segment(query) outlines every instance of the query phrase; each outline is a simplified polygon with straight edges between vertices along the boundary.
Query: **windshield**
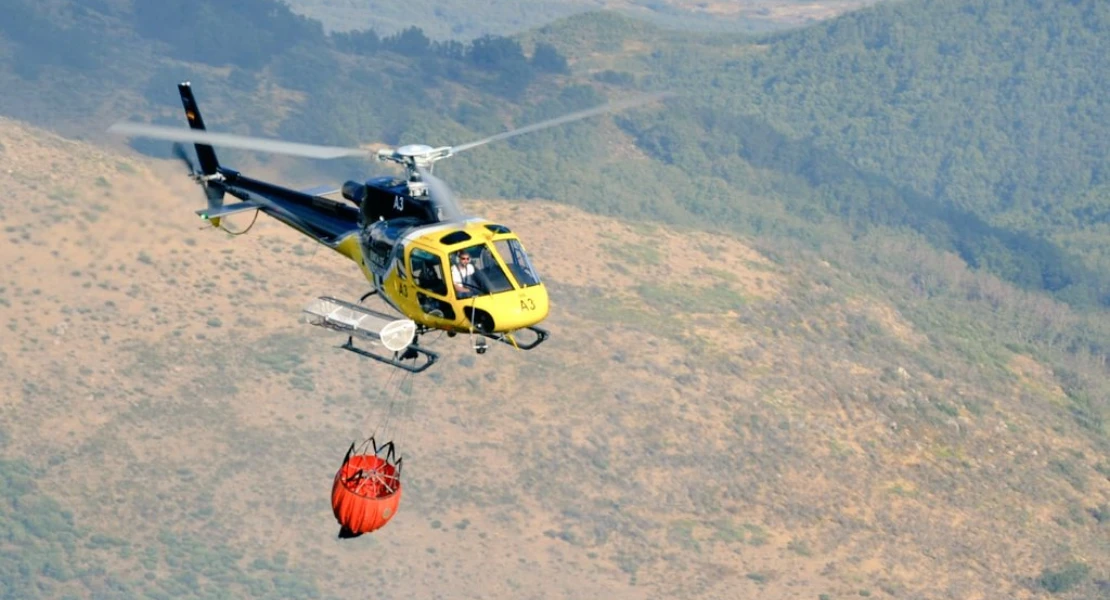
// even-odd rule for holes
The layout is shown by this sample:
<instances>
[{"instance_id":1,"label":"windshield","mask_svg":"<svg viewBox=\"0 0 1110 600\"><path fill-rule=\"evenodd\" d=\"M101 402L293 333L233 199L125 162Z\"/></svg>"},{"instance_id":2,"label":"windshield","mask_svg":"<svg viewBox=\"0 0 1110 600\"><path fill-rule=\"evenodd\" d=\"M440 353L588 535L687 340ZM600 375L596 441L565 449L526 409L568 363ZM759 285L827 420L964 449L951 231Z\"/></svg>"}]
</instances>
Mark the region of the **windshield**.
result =
<instances>
[{"instance_id":1,"label":"windshield","mask_svg":"<svg viewBox=\"0 0 1110 600\"><path fill-rule=\"evenodd\" d=\"M452 283L457 298L465 298L474 296L507 291L513 289L512 283L490 251L485 245L478 244L455 252L450 254Z\"/></svg>"},{"instance_id":2,"label":"windshield","mask_svg":"<svg viewBox=\"0 0 1110 600\"><path fill-rule=\"evenodd\" d=\"M540 284L540 279L537 272L531 263L521 243L515 239L497 240L494 245L502 260L508 267L514 277L521 287L527 287Z\"/></svg>"}]
</instances>

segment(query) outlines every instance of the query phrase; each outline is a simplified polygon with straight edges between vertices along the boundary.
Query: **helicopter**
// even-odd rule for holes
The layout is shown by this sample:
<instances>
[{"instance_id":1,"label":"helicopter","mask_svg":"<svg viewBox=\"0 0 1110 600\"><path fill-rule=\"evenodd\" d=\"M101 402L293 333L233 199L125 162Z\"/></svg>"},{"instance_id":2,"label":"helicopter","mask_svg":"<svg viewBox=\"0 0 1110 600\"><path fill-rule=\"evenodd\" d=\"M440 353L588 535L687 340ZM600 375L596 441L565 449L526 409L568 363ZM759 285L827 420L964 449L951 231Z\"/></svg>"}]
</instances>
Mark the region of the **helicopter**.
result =
<instances>
[{"instance_id":1,"label":"helicopter","mask_svg":"<svg viewBox=\"0 0 1110 600\"><path fill-rule=\"evenodd\" d=\"M470 335L476 353L485 354L489 339L531 351L550 337L550 332L538 326L549 314L548 292L518 236L508 226L462 213L449 187L432 173L435 162L484 144L656 100L663 95L649 95L599 106L455 146L406 145L375 150L306 144L207 131L190 82L177 84L189 129L130 122L115 123L108 131L124 136L153 138L174 142L174 154L186 164L191 178L203 188L208 205L196 213L211 226L227 230L222 219L241 212L264 213L355 262L372 287L356 304L324 295L304 308L307 322L347 334L343 349L413 373L425 371L437 361L438 353L419 345L419 336L434 331ZM405 177L381 176L362 181L346 181L339 189L323 188L296 190L246 176L219 163L213 146L250 150L321 159L365 156L402 166ZM375 294L402 318L361 305ZM372 349L356 346L354 337L371 340ZM182 143L194 144L196 165ZM224 204L227 194L239 202ZM386 352L372 348L380 343Z\"/></svg>"}]
</instances>

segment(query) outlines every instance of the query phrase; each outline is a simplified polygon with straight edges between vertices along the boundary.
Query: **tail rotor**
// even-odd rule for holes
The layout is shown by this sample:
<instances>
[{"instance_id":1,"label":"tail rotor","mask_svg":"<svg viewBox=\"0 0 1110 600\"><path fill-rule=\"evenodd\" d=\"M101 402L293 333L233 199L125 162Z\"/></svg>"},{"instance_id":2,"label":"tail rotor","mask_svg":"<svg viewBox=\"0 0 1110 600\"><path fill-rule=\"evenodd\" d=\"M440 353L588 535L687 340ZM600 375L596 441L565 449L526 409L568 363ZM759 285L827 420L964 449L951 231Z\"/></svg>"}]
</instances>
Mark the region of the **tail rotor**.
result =
<instances>
[{"instance_id":1,"label":"tail rotor","mask_svg":"<svg viewBox=\"0 0 1110 600\"><path fill-rule=\"evenodd\" d=\"M198 169L196 164L188 153L183 144L179 143L173 143L173 155L186 165L190 178L203 187L207 202L207 210L206 215L212 214L223 206L225 190L218 177L208 176ZM205 217L213 227L220 228L221 218L217 217Z\"/></svg>"}]
</instances>

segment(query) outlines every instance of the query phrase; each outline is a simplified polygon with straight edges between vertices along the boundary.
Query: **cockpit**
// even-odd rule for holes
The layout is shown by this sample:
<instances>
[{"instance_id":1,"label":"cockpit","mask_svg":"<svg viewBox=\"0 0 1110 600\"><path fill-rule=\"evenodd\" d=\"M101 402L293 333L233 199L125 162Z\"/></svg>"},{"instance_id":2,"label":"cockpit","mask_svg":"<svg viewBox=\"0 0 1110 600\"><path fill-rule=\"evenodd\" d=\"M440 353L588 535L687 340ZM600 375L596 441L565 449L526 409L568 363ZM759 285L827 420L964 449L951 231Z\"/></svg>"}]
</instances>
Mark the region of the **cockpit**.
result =
<instances>
[{"instance_id":1,"label":"cockpit","mask_svg":"<svg viewBox=\"0 0 1110 600\"><path fill-rule=\"evenodd\" d=\"M531 327L547 315L548 295L535 268L519 239L506 227L474 219L458 223L429 226L422 236L418 227L398 239L388 262L389 266L385 289L396 292L397 302L411 306L437 325L448 325L458 331L471 326L485 332L508 331Z\"/></svg>"},{"instance_id":2,"label":"cockpit","mask_svg":"<svg viewBox=\"0 0 1110 600\"><path fill-rule=\"evenodd\" d=\"M486 243L473 244L449 253L451 280L458 298L465 298L480 295L501 293L514 289L514 280L520 289L540 284L539 276L519 241L514 238L505 238Z\"/></svg>"}]
</instances>

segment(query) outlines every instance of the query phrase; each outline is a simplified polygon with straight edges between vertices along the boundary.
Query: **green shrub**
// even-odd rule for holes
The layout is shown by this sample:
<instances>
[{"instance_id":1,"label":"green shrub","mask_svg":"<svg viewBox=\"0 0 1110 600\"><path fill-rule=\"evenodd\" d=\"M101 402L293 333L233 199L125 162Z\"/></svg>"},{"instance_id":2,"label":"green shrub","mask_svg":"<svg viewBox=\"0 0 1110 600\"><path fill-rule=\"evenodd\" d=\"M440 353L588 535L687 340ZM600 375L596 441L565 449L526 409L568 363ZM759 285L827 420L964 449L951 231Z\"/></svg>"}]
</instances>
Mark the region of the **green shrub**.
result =
<instances>
[{"instance_id":1,"label":"green shrub","mask_svg":"<svg viewBox=\"0 0 1110 600\"><path fill-rule=\"evenodd\" d=\"M1070 590L1082 582L1087 577L1090 567L1082 562L1071 561L1058 570L1045 569L1038 580L1039 585L1050 593L1058 593Z\"/></svg>"}]
</instances>

